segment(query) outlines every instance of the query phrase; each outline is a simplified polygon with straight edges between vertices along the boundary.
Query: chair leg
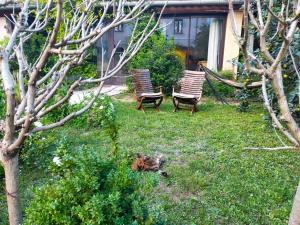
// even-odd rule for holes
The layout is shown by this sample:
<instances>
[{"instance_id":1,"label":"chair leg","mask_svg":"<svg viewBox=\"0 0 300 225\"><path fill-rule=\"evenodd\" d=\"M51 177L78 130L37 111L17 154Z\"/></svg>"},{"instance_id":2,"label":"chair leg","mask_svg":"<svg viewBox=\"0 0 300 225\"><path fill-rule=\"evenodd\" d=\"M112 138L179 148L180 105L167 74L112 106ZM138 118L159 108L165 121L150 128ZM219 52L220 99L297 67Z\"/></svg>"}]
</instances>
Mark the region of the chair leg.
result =
<instances>
[{"instance_id":1,"label":"chair leg","mask_svg":"<svg viewBox=\"0 0 300 225\"><path fill-rule=\"evenodd\" d=\"M137 105L136 109L139 110L141 109L142 105L142 101L137 100L139 101L137 101Z\"/></svg>"},{"instance_id":2,"label":"chair leg","mask_svg":"<svg viewBox=\"0 0 300 225\"><path fill-rule=\"evenodd\" d=\"M155 103L155 107L158 112L160 112L160 106L163 100L163 97L161 97L158 101L158 103L155 102L154 105Z\"/></svg>"},{"instance_id":3,"label":"chair leg","mask_svg":"<svg viewBox=\"0 0 300 225\"><path fill-rule=\"evenodd\" d=\"M197 107L197 103L194 103L193 106L191 113L193 114L194 113L198 111Z\"/></svg>"},{"instance_id":4,"label":"chair leg","mask_svg":"<svg viewBox=\"0 0 300 225\"><path fill-rule=\"evenodd\" d=\"M138 105L137 106L137 110L142 110L140 111L144 112L144 108L142 104L144 99L145 98L142 98L137 100Z\"/></svg>"},{"instance_id":5,"label":"chair leg","mask_svg":"<svg viewBox=\"0 0 300 225\"><path fill-rule=\"evenodd\" d=\"M174 108L173 112L176 112L179 108L179 102L178 100L176 104L176 100L173 96L173 98L172 101L173 99Z\"/></svg>"},{"instance_id":6,"label":"chair leg","mask_svg":"<svg viewBox=\"0 0 300 225\"><path fill-rule=\"evenodd\" d=\"M155 101L154 103L154 107L158 113L160 111L159 106Z\"/></svg>"},{"instance_id":7,"label":"chair leg","mask_svg":"<svg viewBox=\"0 0 300 225\"><path fill-rule=\"evenodd\" d=\"M194 106L191 111L192 116L195 112Z\"/></svg>"}]
</instances>

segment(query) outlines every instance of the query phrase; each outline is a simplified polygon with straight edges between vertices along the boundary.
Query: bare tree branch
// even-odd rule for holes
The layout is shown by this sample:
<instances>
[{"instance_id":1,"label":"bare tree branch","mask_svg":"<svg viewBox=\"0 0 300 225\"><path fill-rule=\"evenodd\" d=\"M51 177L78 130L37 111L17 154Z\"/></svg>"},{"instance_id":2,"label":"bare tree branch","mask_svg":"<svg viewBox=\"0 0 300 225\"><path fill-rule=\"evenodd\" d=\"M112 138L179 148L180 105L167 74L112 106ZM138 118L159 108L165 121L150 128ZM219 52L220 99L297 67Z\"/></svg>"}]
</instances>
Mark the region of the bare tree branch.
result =
<instances>
[{"instance_id":1,"label":"bare tree branch","mask_svg":"<svg viewBox=\"0 0 300 225\"><path fill-rule=\"evenodd\" d=\"M6 182L7 193L18 193L18 183L17 179L18 169L18 155L26 138L32 133L52 129L63 125L67 122L89 110L100 94L105 81L114 75L135 55L150 36L158 27L159 19L152 29L151 25L155 18L154 13L146 26L139 34L134 33L140 18L149 7L152 1L146 0L139 0L134 2L127 0L118 0L114 5L112 1L83 0L75 6L72 1L58 0L48 0L43 4L38 1L25 0L17 1L18 13L14 12L9 16L5 15L14 27L7 44L0 51L0 66L2 79L6 97L6 116L5 121L0 121L0 132L5 134L0 143L0 161L4 166L6 175L10 172L8 178L12 180ZM67 79L69 70L83 63L88 55L87 51L108 32L118 26L130 22L136 22L133 34L135 41L131 40L118 61L114 60L118 45L114 48L108 63L108 69L104 69L105 52L102 47L102 65L100 77L93 80L83 80L79 79L72 83ZM58 121L39 127L32 126L34 122L41 119L54 110L67 103L74 90L79 86L88 82L94 82L98 85L96 94L92 99L84 103L78 111L71 113ZM29 40L38 32L44 32L47 36L42 47L39 51L38 58L29 60L31 56L26 54L24 49ZM9 219L11 224L21 224L22 220L19 197L14 198L7 194L7 200L9 211ZM12 61L18 63L17 76L14 76L10 65ZM67 94L59 98L56 97L63 86L68 89ZM16 101L15 93L20 90L21 101ZM110 15L110 10L113 5L114 13ZM98 11L100 6L101 15L94 13ZM13 2L6 1L5 5ZM33 61L32 65L27 61Z\"/></svg>"},{"instance_id":2,"label":"bare tree branch","mask_svg":"<svg viewBox=\"0 0 300 225\"><path fill-rule=\"evenodd\" d=\"M266 79L264 75L262 78L262 90L264 102L265 106L269 113L269 114L271 117L275 127L279 129L288 139L291 142L296 146L299 146L299 143L293 137L282 125L278 119L271 106L269 100L266 87Z\"/></svg>"}]
</instances>

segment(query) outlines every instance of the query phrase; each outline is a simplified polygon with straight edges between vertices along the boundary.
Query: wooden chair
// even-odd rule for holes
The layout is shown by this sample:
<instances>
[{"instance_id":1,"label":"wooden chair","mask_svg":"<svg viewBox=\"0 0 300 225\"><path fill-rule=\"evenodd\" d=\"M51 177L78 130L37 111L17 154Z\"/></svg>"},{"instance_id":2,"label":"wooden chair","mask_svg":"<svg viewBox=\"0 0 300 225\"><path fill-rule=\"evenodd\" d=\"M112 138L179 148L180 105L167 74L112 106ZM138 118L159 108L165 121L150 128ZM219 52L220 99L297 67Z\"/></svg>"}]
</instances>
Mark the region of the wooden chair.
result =
<instances>
[{"instance_id":1,"label":"wooden chair","mask_svg":"<svg viewBox=\"0 0 300 225\"><path fill-rule=\"evenodd\" d=\"M189 105L193 105L191 113L192 112L193 113L197 111L197 105L201 98L202 94L203 84L205 80L205 72L193 71L186 70L184 71L184 75L183 77L179 83L181 88L180 87L180 92L175 92L175 87L173 87L173 95L172 93L174 108L175 106L174 112L176 112L179 108L179 104Z\"/></svg>"},{"instance_id":2,"label":"wooden chair","mask_svg":"<svg viewBox=\"0 0 300 225\"><path fill-rule=\"evenodd\" d=\"M142 110L144 113L144 109L143 104L153 104L157 111L161 110L159 108L161 103L163 99L162 87L159 87L159 92L154 92L154 91L150 78L150 73L148 69L136 69L131 71L133 77L135 93L137 101L137 108L138 110Z\"/></svg>"}]
</instances>

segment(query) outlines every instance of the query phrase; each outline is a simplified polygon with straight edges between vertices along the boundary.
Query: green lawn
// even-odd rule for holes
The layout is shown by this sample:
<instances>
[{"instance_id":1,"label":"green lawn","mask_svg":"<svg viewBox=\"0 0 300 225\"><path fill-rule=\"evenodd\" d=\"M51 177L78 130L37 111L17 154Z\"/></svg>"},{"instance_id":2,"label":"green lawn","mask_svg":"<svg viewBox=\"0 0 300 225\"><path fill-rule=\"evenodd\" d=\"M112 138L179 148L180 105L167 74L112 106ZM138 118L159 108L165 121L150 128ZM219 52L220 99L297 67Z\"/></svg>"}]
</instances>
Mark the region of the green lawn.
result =
<instances>
[{"instance_id":1,"label":"green lawn","mask_svg":"<svg viewBox=\"0 0 300 225\"><path fill-rule=\"evenodd\" d=\"M273 130L268 127L262 119L263 109L258 105L252 105L248 113L240 113L236 111L236 106L215 104L212 100L207 100L199 106L199 112L191 116L190 111L182 110L176 113L172 112L171 101L163 102L160 113L152 109L146 109L146 113L135 110L135 103L116 100L117 114L120 127L120 148L132 154L139 152L151 155L162 153L167 158L163 169L169 173L169 178L160 177L160 183L149 197L152 203L163 209L168 224L188 225L195 224L286 224L291 206L293 197L300 175L300 156L298 152L292 151L248 151L242 148L247 147L271 147L281 145ZM52 158L51 152L54 148L55 141L64 136L71 141L70 150L77 149L81 144L86 144L96 148L102 148L104 154L110 146L107 136L96 128L84 129L75 129L71 126L66 126L46 135L45 155L37 158L38 162L33 166L24 165L21 169L23 176L21 180L22 197L28 200L22 205L27 205L31 197L32 188L42 184L44 179L49 179L47 172L47 164ZM4 217L5 211L3 196L0 211L0 219Z\"/></svg>"}]
</instances>

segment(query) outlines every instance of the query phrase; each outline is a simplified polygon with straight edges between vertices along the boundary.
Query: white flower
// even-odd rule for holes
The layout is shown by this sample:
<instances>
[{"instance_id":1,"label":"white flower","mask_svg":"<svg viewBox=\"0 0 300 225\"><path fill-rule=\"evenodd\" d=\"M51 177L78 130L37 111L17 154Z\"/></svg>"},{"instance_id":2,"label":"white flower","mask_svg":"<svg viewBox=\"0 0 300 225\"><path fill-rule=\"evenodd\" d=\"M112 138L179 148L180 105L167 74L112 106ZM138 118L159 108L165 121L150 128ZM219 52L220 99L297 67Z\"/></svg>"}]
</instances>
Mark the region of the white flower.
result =
<instances>
[{"instance_id":1,"label":"white flower","mask_svg":"<svg viewBox=\"0 0 300 225\"><path fill-rule=\"evenodd\" d=\"M62 164L60 158L58 157L54 157L53 160L54 163L59 166Z\"/></svg>"},{"instance_id":2,"label":"white flower","mask_svg":"<svg viewBox=\"0 0 300 225\"><path fill-rule=\"evenodd\" d=\"M37 127L42 127L43 125L41 122L37 121L35 123L34 121L34 126Z\"/></svg>"},{"instance_id":3,"label":"white flower","mask_svg":"<svg viewBox=\"0 0 300 225\"><path fill-rule=\"evenodd\" d=\"M100 107L100 109L101 111L104 107L102 104Z\"/></svg>"}]
</instances>

